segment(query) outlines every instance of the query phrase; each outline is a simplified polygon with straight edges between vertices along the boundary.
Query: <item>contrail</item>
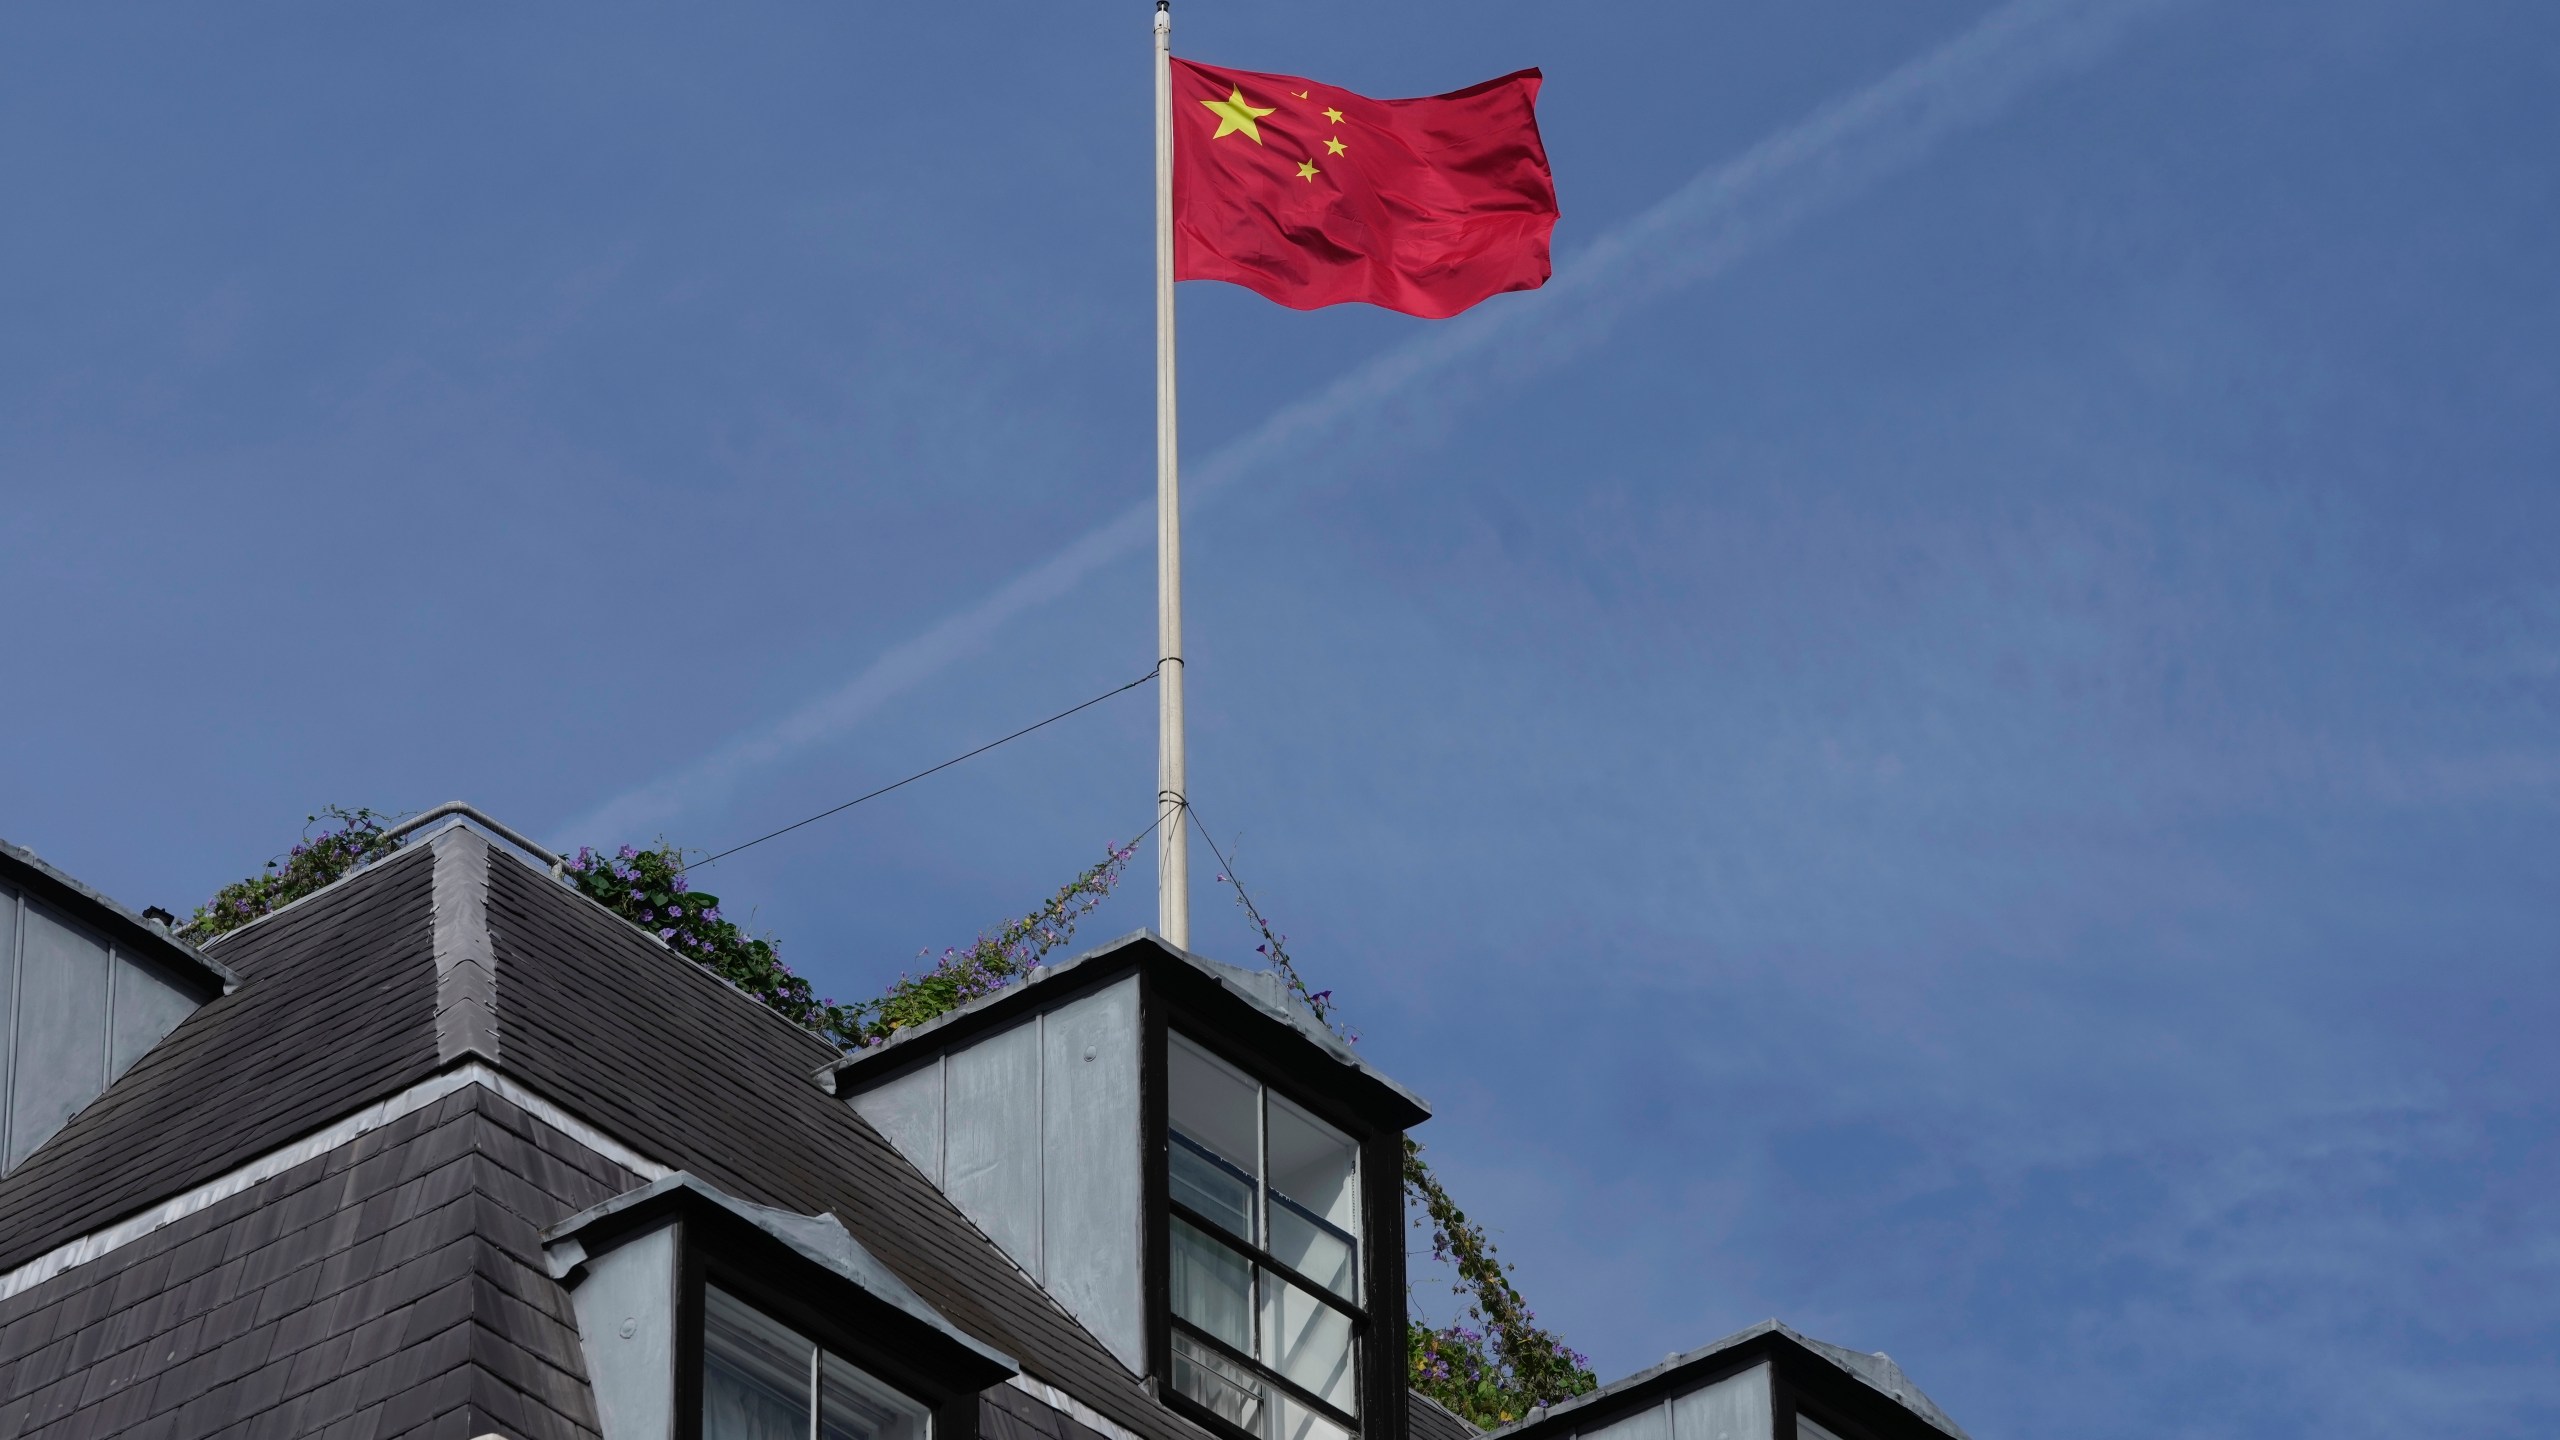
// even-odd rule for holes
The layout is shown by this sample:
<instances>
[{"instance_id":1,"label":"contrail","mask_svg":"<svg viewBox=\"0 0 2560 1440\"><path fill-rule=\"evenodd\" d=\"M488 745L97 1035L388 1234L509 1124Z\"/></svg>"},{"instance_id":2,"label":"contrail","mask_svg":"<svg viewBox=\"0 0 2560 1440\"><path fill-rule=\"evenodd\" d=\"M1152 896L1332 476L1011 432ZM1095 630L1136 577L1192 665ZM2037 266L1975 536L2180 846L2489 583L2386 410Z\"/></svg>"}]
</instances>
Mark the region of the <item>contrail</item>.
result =
<instances>
[{"instance_id":1,"label":"contrail","mask_svg":"<svg viewBox=\"0 0 2560 1440\"><path fill-rule=\"evenodd\" d=\"M1805 221L1923 158L1945 139L1988 121L2033 87L2095 61L2135 21L2178 0L2012 0L1947 42L1697 177L1570 259L1541 290L1502 298L1428 330L1284 408L1186 473L1187 500L1205 500L1234 481L1397 406L1402 417L1446 412L1553 367L1604 338L1636 305L1716 276ZM742 777L844 733L889 702L981 648L1012 619L1070 591L1085 578L1145 546L1154 531L1151 497L1080 538L1039 566L891 649L834 691L735 737L701 759L612 799L559 828L568 840L634 836L727 793ZM1460 371L1461 362L1480 357L1494 362Z\"/></svg>"}]
</instances>

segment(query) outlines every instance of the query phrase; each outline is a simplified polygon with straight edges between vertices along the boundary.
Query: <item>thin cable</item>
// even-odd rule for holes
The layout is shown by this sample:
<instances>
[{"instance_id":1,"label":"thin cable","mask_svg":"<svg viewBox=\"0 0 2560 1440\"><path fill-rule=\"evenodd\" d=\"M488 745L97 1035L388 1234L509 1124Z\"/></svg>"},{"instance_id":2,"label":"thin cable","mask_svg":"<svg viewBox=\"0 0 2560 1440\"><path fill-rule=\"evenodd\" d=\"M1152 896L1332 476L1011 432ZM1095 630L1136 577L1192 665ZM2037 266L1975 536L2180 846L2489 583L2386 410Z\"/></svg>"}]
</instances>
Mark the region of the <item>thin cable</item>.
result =
<instances>
[{"instance_id":1,"label":"thin cable","mask_svg":"<svg viewBox=\"0 0 2560 1440\"><path fill-rule=\"evenodd\" d=\"M1218 863L1220 877L1234 888L1249 918L1269 948L1265 953L1273 964L1286 968L1294 975L1294 963L1281 950L1280 939L1251 900L1234 868L1219 849L1208 828L1199 818L1195 809L1186 802L1183 807L1185 814L1208 846Z\"/></svg>"},{"instance_id":2,"label":"thin cable","mask_svg":"<svg viewBox=\"0 0 2560 1440\"><path fill-rule=\"evenodd\" d=\"M1157 678L1162 666L1161 660L1156 667L1136 679L967 752L811 816L679 868L678 874L705 866L888 793L1008 743Z\"/></svg>"}]
</instances>

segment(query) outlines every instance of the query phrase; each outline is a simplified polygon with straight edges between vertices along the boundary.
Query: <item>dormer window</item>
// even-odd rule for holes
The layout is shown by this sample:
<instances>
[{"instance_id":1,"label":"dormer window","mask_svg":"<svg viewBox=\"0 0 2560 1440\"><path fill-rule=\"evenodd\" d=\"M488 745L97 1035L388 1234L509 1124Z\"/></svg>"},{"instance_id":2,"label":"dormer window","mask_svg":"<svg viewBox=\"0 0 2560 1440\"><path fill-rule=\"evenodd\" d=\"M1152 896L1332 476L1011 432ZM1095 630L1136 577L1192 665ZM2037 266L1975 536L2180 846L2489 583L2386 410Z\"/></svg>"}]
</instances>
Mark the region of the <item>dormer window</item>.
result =
<instances>
[{"instance_id":1,"label":"dormer window","mask_svg":"<svg viewBox=\"0 0 2560 1440\"><path fill-rule=\"evenodd\" d=\"M1361 1278L1359 1146L1346 1135L1180 1034L1168 1036L1167 1147L1173 1388L1221 1420L1262 1440L1338 1440L1358 1427L1360 1340L1368 1328Z\"/></svg>"},{"instance_id":2,"label":"dormer window","mask_svg":"<svg viewBox=\"0 0 2560 1440\"><path fill-rule=\"evenodd\" d=\"M865 1251L833 1216L802 1215L740 1201L679 1172L562 1221L544 1239L549 1269L568 1285L604 1440L937 1440L973 1440L976 1393L1014 1372L1013 1362L952 1326Z\"/></svg>"},{"instance_id":3,"label":"dormer window","mask_svg":"<svg viewBox=\"0 0 2560 1440\"><path fill-rule=\"evenodd\" d=\"M1143 934L1064 963L831 1066L827 1080L993 1241L1175 1411L1228 1440L1405 1440L1402 1133L1429 1111L1304 1010L1280 978L1174 950Z\"/></svg>"}]
</instances>

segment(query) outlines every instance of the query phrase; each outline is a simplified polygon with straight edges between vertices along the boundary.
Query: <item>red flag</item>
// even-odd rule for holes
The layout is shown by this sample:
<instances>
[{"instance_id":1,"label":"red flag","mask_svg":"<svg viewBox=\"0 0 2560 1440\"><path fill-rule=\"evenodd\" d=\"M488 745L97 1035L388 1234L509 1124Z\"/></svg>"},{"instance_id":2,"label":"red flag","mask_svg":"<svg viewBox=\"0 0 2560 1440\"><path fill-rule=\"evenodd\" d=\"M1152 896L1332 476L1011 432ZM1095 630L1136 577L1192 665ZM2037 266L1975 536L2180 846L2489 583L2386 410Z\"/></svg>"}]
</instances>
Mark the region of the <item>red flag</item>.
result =
<instances>
[{"instance_id":1,"label":"red flag","mask_svg":"<svg viewBox=\"0 0 2560 1440\"><path fill-rule=\"evenodd\" d=\"M1359 300L1428 319L1453 315L1496 293L1539 287L1550 275L1549 236L1559 211L1533 110L1542 75L1533 68L1438 97L1380 101L1299 78L1211 67L1176 58L1173 62L1175 278L1233 281L1285 306L1307 309Z\"/></svg>"}]
</instances>

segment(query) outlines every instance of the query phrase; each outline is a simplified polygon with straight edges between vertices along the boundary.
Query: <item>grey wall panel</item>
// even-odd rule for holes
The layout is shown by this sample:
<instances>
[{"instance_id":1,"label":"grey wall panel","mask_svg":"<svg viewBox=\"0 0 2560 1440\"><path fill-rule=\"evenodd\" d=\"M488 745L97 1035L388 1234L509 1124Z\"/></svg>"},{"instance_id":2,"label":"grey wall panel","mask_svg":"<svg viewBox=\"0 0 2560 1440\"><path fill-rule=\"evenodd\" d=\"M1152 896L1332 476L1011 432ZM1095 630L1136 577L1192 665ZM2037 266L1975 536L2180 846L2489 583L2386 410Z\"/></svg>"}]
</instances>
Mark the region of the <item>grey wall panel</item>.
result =
<instances>
[{"instance_id":1,"label":"grey wall panel","mask_svg":"<svg viewBox=\"0 0 2560 1440\"><path fill-rule=\"evenodd\" d=\"M677 1283L675 1229L671 1224L629 1241L589 1262L571 1294L589 1381L593 1390L604 1440L668 1440L674 1433L674 1314Z\"/></svg>"},{"instance_id":2,"label":"grey wall panel","mask_svg":"<svg viewBox=\"0 0 2560 1440\"><path fill-rule=\"evenodd\" d=\"M944 1075L940 1058L850 1099L850 1104L938 1186L942 1183L943 1105Z\"/></svg>"},{"instance_id":3,"label":"grey wall panel","mask_svg":"<svg viewBox=\"0 0 2560 1440\"><path fill-rule=\"evenodd\" d=\"M108 1063L110 1078L119 1077L153 1045L170 1033L195 1007L195 1001L152 970L119 952L116 956Z\"/></svg>"},{"instance_id":4,"label":"grey wall panel","mask_svg":"<svg viewBox=\"0 0 2560 1440\"><path fill-rule=\"evenodd\" d=\"M949 1197L1030 1275L1041 1277L1040 1070L1039 1024L1035 1019L990 1036L947 1056L945 1171L944 1188Z\"/></svg>"},{"instance_id":5,"label":"grey wall panel","mask_svg":"<svg viewBox=\"0 0 2560 1440\"><path fill-rule=\"evenodd\" d=\"M1769 1366L1763 1363L1712 1385L1675 1397L1671 1402L1672 1440L1773 1440L1773 1408Z\"/></svg>"},{"instance_id":6,"label":"grey wall panel","mask_svg":"<svg viewBox=\"0 0 2560 1440\"><path fill-rule=\"evenodd\" d=\"M1797 1433L1797 1440L1840 1440L1840 1438L1811 1419L1799 1414L1796 1419Z\"/></svg>"},{"instance_id":7,"label":"grey wall panel","mask_svg":"<svg viewBox=\"0 0 2560 1440\"><path fill-rule=\"evenodd\" d=\"M0 885L0 1174L9 1169L6 1141L15 1050L15 1009L18 947L17 942L20 903L15 891Z\"/></svg>"},{"instance_id":8,"label":"grey wall panel","mask_svg":"<svg viewBox=\"0 0 2560 1440\"><path fill-rule=\"evenodd\" d=\"M1580 1440L1670 1440L1670 1418L1664 1405L1656 1404L1621 1417L1608 1424L1580 1432ZM1758 1440L1770 1440L1764 1434Z\"/></svg>"},{"instance_id":9,"label":"grey wall panel","mask_svg":"<svg viewBox=\"0 0 2560 1440\"><path fill-rule=\"evenodd\" d=\"M1048 1012L1043 1021L1044 1276L1046 1288L1136 1375L1145 1370L1145 1331L1140 1260L1143 1230L1139 1117L1139 1016L1137 980L1133 976Z\"/></svg>"},{"instance_id":10,"label":"grey wall panel","mask_svg":"<svg viewBox=\"0 0 2560 1440\"><path fill-rule=\"evenodd\" d=\"M105 946L72 929L39 906L26 905L21 944L7 1165L13 1168L105 1088L109 958Z\"/></svg>"}]
</instances>

